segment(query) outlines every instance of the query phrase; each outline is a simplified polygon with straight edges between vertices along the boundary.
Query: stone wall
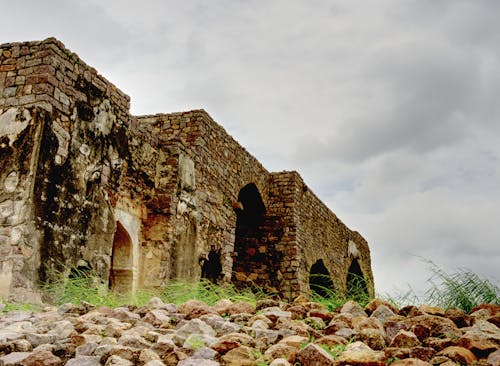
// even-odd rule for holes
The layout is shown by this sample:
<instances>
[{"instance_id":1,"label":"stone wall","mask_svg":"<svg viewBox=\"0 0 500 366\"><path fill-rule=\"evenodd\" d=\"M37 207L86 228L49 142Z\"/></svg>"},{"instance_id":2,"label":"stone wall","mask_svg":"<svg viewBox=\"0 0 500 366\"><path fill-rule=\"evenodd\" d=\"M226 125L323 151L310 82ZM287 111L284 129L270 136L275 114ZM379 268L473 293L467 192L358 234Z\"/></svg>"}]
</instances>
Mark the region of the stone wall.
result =
<instances>
[{"instance_id":1,"label":"stone wall","mask_svg":"<svg viewBox=\"0 0 500 366\"><path fill-rule=\"evenodd\" d=\"M0 249L0 296L20 297L35 293L39 281L52 281L59 276L69 276L72 268L93 271L112 288L119 291L132 291L142 287L162 287L174 278L195 280L204 277L217 282L232 282L238 286L256 285L288 299L309 291L309 279L312 266L320 259L335 282L334 288L345 292L349 268L354 260L368 284L367 292L374 291L367 242L358 233L350 231L307 187L296 172L270 173L203 110L136 117L129 114L129 98L53 38L40 42L1 44L0 55Z\"/></svg>"},{"instance_id":2,"label":"stone wall","mask_svg":"<svg viewBox=\"0 0 500 366\"><path fill-rule=\"evenodd\" d=\"M3 293L10 292L16 299L32 292L38 282L53 279L57 274L86 261L106 279L109 271L109 243L113 238L115 230L111 201L118 191L123 161L127 152L127 141L129 98L54 39L49 39L42 42L3 44L0 49L1 133L0 151L2 158L0 174L4 185L9 181L11 187L0 192L3 207L1 272L5 279Z\"/></svg>"}]
</instances>

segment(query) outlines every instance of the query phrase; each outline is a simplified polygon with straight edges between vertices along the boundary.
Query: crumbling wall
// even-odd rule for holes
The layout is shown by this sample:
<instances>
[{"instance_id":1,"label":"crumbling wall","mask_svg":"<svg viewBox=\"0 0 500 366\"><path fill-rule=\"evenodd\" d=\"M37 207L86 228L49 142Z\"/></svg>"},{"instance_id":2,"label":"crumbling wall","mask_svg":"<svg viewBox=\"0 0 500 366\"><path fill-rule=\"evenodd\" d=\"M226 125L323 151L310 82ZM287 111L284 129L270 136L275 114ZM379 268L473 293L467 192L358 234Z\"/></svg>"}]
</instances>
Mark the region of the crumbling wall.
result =
<instances>
[{"instance_id":1,"label":"crumbling wall","mask_svg":"<svg viewBox=\"0 0 500 366\"><path fill-rule=\"evenodd\" d=\"M44 41L6 44L0 46L0 243L0 296L11 296L21 301L26 294L34 294L39 281L53 281L59 274L68 275L72 267L91 269L117 291L132 291L141 287L162 287L172 278L199 279L202 275L214 281L231 281L238 286L256 285L288 299L309 291L310 268L320 260L324 270L331 274L336 289L345 292L350 272L363 275L368 284L367 291L374 292L367 242L358 233L350 230L310 191L296 172L270 173L203 110L138 117L129 115L129 98L53 38Z\"/></svg>"},{"instance_id":2,"label":"crumbling wall","mask_svg":"<svg viewBox=\"0 0 500 366\"><path fill-rule=\"evenodd\" d=\"M373 279L371 270L370 253L366 240L358 233L349 229L327 206L320 201L317 197L306 185L297 174L297 181L298 189L294 200L297 228L297 242L299 250L296 257L300 264L296 275L300 286L300 293L309 293L309 286L311 269L314 264L321 260L324 264L329 273L333 283L333 290L345 293L347 286L348 269L353 261L357 261L361 268L362 276L368 285L366 289L368 294L373 295Z\"/></svg>"},{"instance_id":3,"label":"crumbling wall","mask_svg":"<svg viewBox=\"0 0 500 366\"><path fill-rule=\"evenodd\" d=\"M112 210L112 202L118 191L123 162L127 155L128 98L53 38L40 42L1 45L0 79L2 83L2 98L0 102L3 118L9 119L11 115L23 116L23 121L17 120L17 126L26 126L25 133L20 134L10 133L4 135L9 141L2 152L2 173L19 172L22 156L29 159L21 164L26 166L19 174L22 181L19 191L28 213L23 215L20 222L9 224L6 230L19 233L19 246L24 248L22 258L7 259L3 262L19 263L12 266L10 292L27 292L39 281L49 280L84 262L106 279L109 273L109 256L115 228L115 222ZM12 248L9 252L11 256L18 249Z\"/></svg>"}]
</instances>

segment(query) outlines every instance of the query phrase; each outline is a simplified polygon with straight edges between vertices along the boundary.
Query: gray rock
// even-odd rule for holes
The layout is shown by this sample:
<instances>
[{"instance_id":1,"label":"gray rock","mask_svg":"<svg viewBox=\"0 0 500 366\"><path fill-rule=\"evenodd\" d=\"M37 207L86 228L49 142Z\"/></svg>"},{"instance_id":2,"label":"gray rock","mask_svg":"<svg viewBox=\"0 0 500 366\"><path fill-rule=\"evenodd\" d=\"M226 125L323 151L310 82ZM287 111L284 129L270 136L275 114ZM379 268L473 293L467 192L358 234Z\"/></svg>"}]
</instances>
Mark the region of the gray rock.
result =
<instances>
[{"instance_id":1,"label":"gray rock","mask_svg":"<svg viewBox=\"0 0 500 366\"><path fill-rule=\"evenodd\" d=\"M219 366L220 364L219 362L212 360L202 359L198 359L191 357L185 359L180 361L177 365L180 366Z\"/></svg>"},{"instance_id":2,"label":"gray rock","mask_svg":"<svg viewBox=\"0 0 500 366\"><path fill-rule=\"evenodd\" d=\"M375 317L376 318L383 324L385 324L386 320L390 317L395 315L395 314L388 306L384 305L379 305L376 309L371 315L371 317Z\"/></svg>"},{"instance_id":3,"label":"gray rock","mask_svg":"<svg viewBox=\"0 0 500 366\"><path fill-rule=\"evenodd\" d=\"M206 335L214 337L216 336L215 330L210 326L201 320L196 318L189 321L183 326L177 330L173 337L173 340L176 345L182 346L188 337L188 336L193 334L198 335Z\"/></svg>"},{"instance_id":4,"label":"gray rock","mask_svg":"<svg viewBox=\"0 0 500 366\"><path fill-rule=\"evenodd\" d=\"M27 334L26 335L26 339L30 342L33 347L36 347L43 344L47 344L54 343L56 340L56 335L52 334L43 334L29 333Z\"/></svg>"},{"instance_id":5,"label":"gray rock","mask_svg":"<svg viewBox=\"0 0 500 366\"><path fill-rule=\"evenodd\" d=\"M65 366L100 366L100 357L94 356L78 356L76 357L68 360Z\"/></svg>"},{"instance_id":6,"label":"gray rock","mask_svg":"<svg viewBox=\"0 0 500 366\"><path fill-rule=\"evenodd\" d=\"M98 344L94 342L88 342L76 348L75 353L78 356L91 356L95 350L98 346Z\"/></svg>"},{"instance_id":7,"label":"gray rock","mask_svg":"<svg viewBox=\"0 0 500 366\"><path fill-rule=\"evenodd\" d=\"M14 366L21 365L21 362L33 353L31 352L13 352L9 354L1 357L0 358L0 365L5 366Z\"/></svg>"},{"instance_id":8,"label":"gray rock","mask_svg":"<svg viewBox=\"0 0 500 366\"><path fill-rule=\"evenodd\" d=\"M311 343L299 352L297 356L297 360L301 363L302 366L333 366L335 362L332 356L319 346Z\"/></svg>"},{"instance_id":9,"label":"gray rock","mask_svg":"<svg viewBox=\"0 0 500 366\"><path fill-rule=\"evenodd\" d=\"M213 359L217 356L218 352L210 348L206 347L202 347L193 353L192 358L199 359Z\"/></svg>"},{"instance_id":10,"label":"gray rock","mask_svg":"<svg viewBox=\"0 0 500 366\"><path fill-rule=\"evenodd\" d=\"M156 309L161 308L166 305L165 304L160 298L156 297L152 297L145 305L147 308L152 309Z\"/></svg>"},{"instance_id":11,"label":"gray rock","mask_svg":"<svg viewBox=\"0 0 500 366\"><path fill-rule=\"evenodd\" d=\"M120 357L116 355L111 355L107 360L105 364L105 366L133 366L134 364L130 361Z\"/></svg>"},{"instance_id":12,"label":"gray rock","mask_svg":"<svg viewBox=\"0 0 500 366\"><path fill-rule=\"evenodd\" d=\"M356 302L351 300L350 300L343 305L340 311L340 313L347 313L351 314L355 317L367 317L367 315L363 308Z\"/></svg>"}]
</instances>

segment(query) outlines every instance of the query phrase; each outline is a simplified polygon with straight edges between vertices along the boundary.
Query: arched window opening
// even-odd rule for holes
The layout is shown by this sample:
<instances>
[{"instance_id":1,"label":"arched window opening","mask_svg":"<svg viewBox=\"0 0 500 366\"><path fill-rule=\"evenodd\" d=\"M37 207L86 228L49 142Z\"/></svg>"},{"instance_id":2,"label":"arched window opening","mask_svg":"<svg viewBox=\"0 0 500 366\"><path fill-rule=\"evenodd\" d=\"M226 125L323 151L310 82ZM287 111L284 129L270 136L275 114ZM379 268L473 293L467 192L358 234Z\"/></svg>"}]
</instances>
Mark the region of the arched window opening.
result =
<instances>
[{"instance_id":1,"label":"arched window opening","mask_svg":"<svg viewBox=\"0 0 500 366\"><path fill-rule=\"evenodd\" d=\"M368 294L367 284L362 272L359 264L357 260L353 260L348 270L346 284L347 284L346 293L346 298L351 298L355 300L360 300L366 297Z\"/></svg>"},{"instance_id":2,"label":"arched window opening","mask_svg":"<svg viewBox=\"0 0 500 366\"><path fill-rule=\"evenodd\" d=\"M328 270L325 266L322 259L320 259L311 266L309 280L309 286L312 293L318 295L322 297L332 297L334 290L334 284L330 274Z\"/></svg>"},{"instance_id":3,"label":"arched window opening","mask_svg":"<svg viewBox=\"0 0 500 366\"><path fill-rule=\"evenodd\" d=\"M265 265L265 251L261 246L263 245L262 240L264 234L262 226L264 225L266 209L261 196L255 184L251 183L241 189L238 196L238 200L241 204L241 208L237 212L237 217L235 235L235 244L234 248L236 255L233 267L234 277L236 283L241 282L247 285L256 280L259 272L266 272Z\"/></svg>"},{"instance_id":4,"label":"arched window opening","mask_svg":"<svg viewBox=\"0 0 500 366\"><path fill-rule=\"evenodd\" d=\"M117 292L129 292L132 290L133 282L133 266L132 245L132 241L129 234L120 222L118 220L114 239L111 260L111 267L109 283L110 289Z\"/></svg>"},{"instance_id":5,"label":"arched window opening","mask_svg":"<svg viewBox=\"0 0 500 366\"><path fill-rule=\"evenodd\" d=\"M202 277L209 280L214 283L217 283L222 273L221 256L220 252L214 251L216 250L211 250L208 255L207 261L205 260L202 266Z\"/></svg>"}]
</instances>

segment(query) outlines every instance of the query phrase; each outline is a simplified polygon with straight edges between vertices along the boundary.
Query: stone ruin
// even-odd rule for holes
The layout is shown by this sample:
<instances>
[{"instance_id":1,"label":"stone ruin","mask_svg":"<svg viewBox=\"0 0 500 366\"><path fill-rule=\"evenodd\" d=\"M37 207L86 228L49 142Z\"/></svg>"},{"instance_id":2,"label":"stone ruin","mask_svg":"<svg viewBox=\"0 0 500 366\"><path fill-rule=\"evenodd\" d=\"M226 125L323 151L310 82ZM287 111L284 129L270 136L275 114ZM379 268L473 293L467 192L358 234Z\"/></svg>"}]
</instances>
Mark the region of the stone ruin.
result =
<instances>
[{"instance_id":1,"label":"stone ruin","mask_svg":"<svg viewBox=\"0 0 500 366\"><path fill-rule=\"evenodd\" d=\"M203 110L133 117L129 112L130 98L87 65L55 38L42 41L2 44L0 50L0 298L22 301L37 300L39 283L54 281L56 276L71 276L74 269L91 270L113 289L123 292L143 288L161 288L171 279L197 280L203 277L218 283L231 282L238 286L255 285L288 299L309 293L311 285L320 284L341 292L348 291L354 279L361 275L366 293L373 294L373 280L368 243L358 232L350 230L310 190L296 171L269 172Z\"/></svg>"}]
</instances>

